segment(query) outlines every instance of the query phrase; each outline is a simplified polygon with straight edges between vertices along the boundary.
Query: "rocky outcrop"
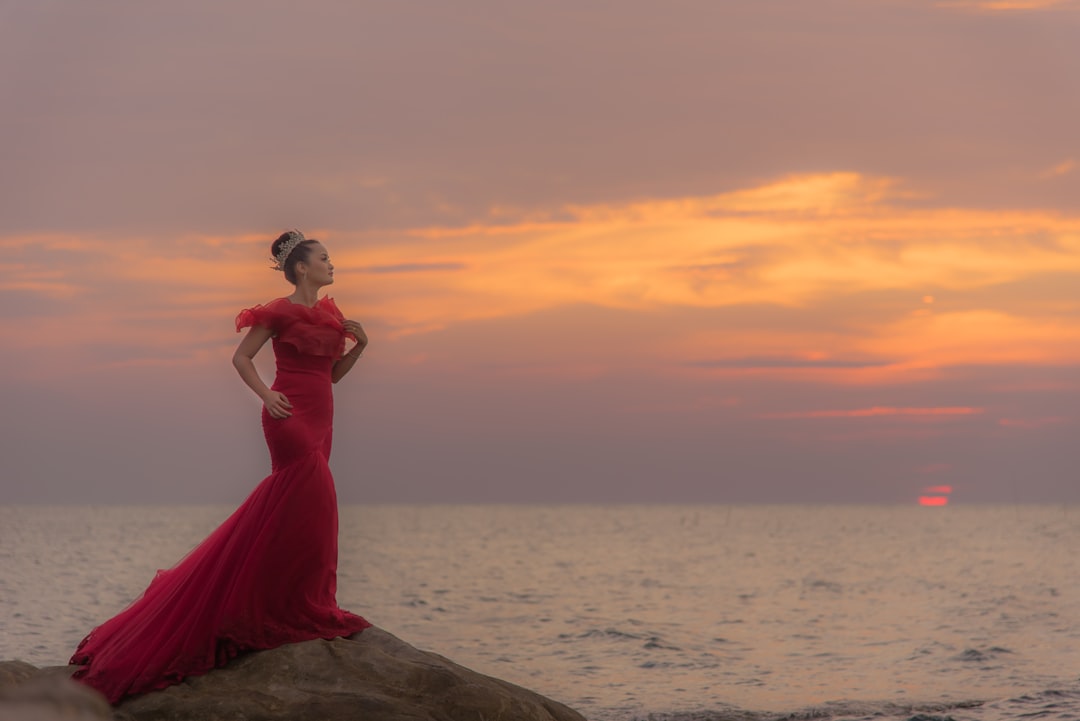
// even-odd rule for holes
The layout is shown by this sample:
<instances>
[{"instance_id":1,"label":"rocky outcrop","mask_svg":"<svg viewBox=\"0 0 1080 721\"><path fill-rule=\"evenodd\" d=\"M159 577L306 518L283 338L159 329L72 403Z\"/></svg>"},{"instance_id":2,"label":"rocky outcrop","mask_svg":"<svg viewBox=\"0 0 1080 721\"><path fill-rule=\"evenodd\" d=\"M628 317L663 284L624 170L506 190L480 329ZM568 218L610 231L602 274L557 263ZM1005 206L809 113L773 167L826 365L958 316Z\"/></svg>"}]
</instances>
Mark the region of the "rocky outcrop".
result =
<instances>
[{"instance_id":1,"label":"rocky outcrop","mask_svg":"<svg viewBox=\"0 0 1080 721\"><path fill-rule=\"evenodd\" d=\"M102 719L113 719L112 710L103 696L88 688L69 679L70 669L63 667L42 670L21 661L0 662L0 721L94 721Z\"/></svg>"},{"instance_id":2,"label":"rocky outcrop","mask_svg":"<svg viewBox=\"0 0 1080 721\"><path fill-rule=\"evenodd\" d=\"M421 651L377 628L369 628L354 637L304 642L240 656L225 667L168 688L126 700L114 710L116 718L140 721L285 721L562 721L585 721L581 715L563 705L519 686L474 672L435 654ZM15 683L15 691L45 680L49 669L27 677L26 664L11 669L7 682L0 663L0 684ZM61 678L52 678L52 685L74 683ZM0 701L0 721L5 721L3 705ZM69 715L55 718L83 718Z\"/></svg>"}]
</instances>

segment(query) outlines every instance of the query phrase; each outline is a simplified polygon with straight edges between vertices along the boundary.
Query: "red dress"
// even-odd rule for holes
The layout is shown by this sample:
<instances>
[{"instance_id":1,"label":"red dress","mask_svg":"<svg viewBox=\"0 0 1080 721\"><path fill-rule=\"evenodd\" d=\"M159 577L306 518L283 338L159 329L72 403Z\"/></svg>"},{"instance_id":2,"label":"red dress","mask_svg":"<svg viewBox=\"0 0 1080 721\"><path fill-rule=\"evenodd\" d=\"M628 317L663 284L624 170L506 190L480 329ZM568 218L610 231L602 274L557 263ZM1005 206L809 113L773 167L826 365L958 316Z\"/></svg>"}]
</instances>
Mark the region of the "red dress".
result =
<instances>
[{"instance_id":1,"label":"red dress","mask_svg":"<svg viewBox=\"0 0 1080 721\"><path fill-rule=\"evenodd\" d=\"M287 643L350 635L371 625L365 619L337 607L336 582L338 520L336 494L328 463L331 447L333 405L331 369L346 347L343 317L331 298L323 297L312 309L283 298L242 311L236 319L237 330L257 324L274 330L273 346L278 370L272 388L283 393L292 405L292 416L275 420L263 408L262 421L273 470L226 521L171 569L159 571L143 595L115 617L93 630L79 645L70 663L84 665L73 676L104 694L113 703L126 696L158 689L219 667L242 651L273 648Z\"/></svg>"}]
</instances>

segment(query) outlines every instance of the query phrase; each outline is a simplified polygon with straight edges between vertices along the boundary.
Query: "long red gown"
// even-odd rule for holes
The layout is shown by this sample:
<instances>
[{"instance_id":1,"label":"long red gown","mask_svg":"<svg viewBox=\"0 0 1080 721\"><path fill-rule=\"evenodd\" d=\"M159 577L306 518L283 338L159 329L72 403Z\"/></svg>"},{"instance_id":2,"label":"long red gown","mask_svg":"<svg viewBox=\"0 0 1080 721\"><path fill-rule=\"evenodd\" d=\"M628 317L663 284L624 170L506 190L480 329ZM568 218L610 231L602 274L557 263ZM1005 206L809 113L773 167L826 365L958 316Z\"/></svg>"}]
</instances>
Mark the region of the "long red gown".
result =
<instances>
[{"instance_id":1,"label":"long red gown","mask_svg":"<svg viewBox=\"0 0 1080 721\"><path fill-rule=\"evenodd\" d=\"M365 619L337 607L336 580L338 523L336 493L328 462L331 449L333 405L331 369L346 347L343 317L331 298L323 297L312 309L281 298L240 312L236 320L237 330L260 324L274 331L273 347L278 370L272 388L283 393L292 405L292 416L275 420L263 409L262 422L273 470L227 520L171 569L159 571L143 594L115 617L93 630L79 645L70 663L84 665L73 676L104 694L113 703L126 696L159 689L219 667L242 651L273 648L287 643L349 635L371 626Z\"/></svg>"}]
</instances>

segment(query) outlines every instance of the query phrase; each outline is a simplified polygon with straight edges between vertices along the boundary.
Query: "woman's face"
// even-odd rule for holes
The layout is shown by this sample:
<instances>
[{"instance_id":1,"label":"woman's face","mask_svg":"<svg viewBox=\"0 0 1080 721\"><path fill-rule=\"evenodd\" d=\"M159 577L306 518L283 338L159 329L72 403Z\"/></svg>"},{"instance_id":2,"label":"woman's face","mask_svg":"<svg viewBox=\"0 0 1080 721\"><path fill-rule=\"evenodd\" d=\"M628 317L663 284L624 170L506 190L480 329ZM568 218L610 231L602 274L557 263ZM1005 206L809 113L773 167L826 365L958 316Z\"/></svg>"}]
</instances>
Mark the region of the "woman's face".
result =
<instances>
[{"instance_id":1,"label":"woman's face","mask_svg":"<svg viewBox=\"0 0 1080 721\"><path fill-rule=\"evenodd\" d=\"M328 251L321 243L315 242L308 247L308 256L306 262L297 263L297 271L301 278L305 278L310 282L320 287L333 284L333 265L330 261Z\"/></svg>"}]
</instances>

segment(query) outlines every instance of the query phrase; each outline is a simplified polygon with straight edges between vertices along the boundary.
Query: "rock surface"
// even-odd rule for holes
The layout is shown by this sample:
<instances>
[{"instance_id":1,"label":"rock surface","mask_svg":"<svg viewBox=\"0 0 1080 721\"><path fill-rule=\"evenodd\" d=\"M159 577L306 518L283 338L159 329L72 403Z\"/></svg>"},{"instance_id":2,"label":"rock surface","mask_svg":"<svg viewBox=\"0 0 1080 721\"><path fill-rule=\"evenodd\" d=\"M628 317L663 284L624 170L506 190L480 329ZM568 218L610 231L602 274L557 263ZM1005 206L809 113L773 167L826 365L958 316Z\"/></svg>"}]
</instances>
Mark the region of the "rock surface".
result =
<instances>
[{"instance_id":1,"label":"rock surface","mask_svg":"<svg viewBox=\"0 0 1080 721\"><path fill-rule=\"evenodd\" d=\"M41 670L29 664L18 661L0 662L0 721L91 721L114 718L111 708L103 696L92 690L69 679L70 670L66 667Z\"/></svg>"},{"instance_id":2,"label":"rock surface","mask_svg":"<svg viewBox=\"0 0 1080 721\"><path fill-rule=\"evenodd\" d=\"M165 689L126 700L114 710L115 718L137 721L285 721L517 721L586 721L581 715L567 707L519 686L474 672L433 653L422 652L379 628L369 628L353 637L310 641L240 656L225 667ZM0 694L5 684L18 684L11 693L47 679L50 669L28 676L27 665L0 664ZM62 678L48 679L53 686L74 683ZM109 717L57 715L57 719ZM4 703L0 701L0 721L6 721Z\"/></svg>"}]
</instances>

